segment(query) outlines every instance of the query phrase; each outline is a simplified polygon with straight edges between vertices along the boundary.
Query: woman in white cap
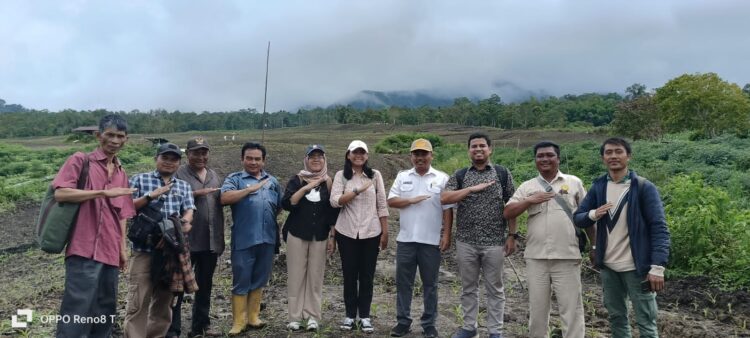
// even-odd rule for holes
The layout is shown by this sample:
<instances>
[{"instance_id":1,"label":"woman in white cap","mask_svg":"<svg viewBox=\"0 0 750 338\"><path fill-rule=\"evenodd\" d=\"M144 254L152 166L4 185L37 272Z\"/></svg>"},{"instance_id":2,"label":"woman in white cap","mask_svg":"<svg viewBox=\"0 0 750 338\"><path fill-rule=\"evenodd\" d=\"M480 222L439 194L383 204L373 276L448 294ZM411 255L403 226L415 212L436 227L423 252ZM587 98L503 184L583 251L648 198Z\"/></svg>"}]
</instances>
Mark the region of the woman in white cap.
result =
<instances>
[{"instance_id":1,"label":"woman in white cap","mask_svg":"<svg viewBox=\"0 0 750 338\"><path fill-rule=\"evenodd\" d=\"M341 258L344 281L344 297L346 316L339 327L343 330L351 330L355 325L355 321L359 317L359 328L366 333L373 333L374 329L370 316L370 307L372 299L374 274L379 251L386 248L388 240L388 227L387 223L388 211L382 176L380 172L368 167L368 149L366 144L359 140L353 140L346 151L344 170L337 172L334 178L330 199L332 207L341 207L331 238L335 237L335 243L329 239L329 253L338 245Z\"/></svg>"},{"instance_id":2,"label":"woman in white cap","mask_svg":"<svg viewBox=\"0 0 750 338\"><path fill-rule=\"evenodd\" d=\"M287 184L281 207L289 211L282 233L287 244L288 300L289 321L287 328L293 331L303 329L302 322L306 320L305 329L312 331L317 330L321 319L321 305L326 258L327 239L338 214L338 209L332 208L329 202L332 180L327 171L327 161L324 148L316 144L307 147L304 162L304 169L292 177Z\"/></svg>"}]
</instances>

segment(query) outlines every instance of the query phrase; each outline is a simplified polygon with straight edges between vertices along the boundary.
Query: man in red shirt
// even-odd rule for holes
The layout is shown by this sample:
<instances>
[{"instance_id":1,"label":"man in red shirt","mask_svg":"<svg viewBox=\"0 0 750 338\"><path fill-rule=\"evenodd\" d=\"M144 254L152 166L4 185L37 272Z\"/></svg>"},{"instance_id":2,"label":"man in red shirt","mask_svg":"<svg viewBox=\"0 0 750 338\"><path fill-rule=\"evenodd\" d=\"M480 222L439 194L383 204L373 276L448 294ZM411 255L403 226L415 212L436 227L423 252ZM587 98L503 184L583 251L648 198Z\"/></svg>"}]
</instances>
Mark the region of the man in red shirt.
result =
<instances>
[{"instance_id":1,"label":"man in red shirt","mask_svg":"<svg viewBox=\"0 0 750 338\"><path fill-rule=\"evenodd\" d=\"M116 156L128 139L126 122L120 115L107 115L100 120L98 131L94 133L100 145L90 154L78 152L67 159L52 183L55 190L55 199L60 202L80 203L78 218L66 250L65 269L65 287L60 312L61 318L71 318L68 322L59 321L57 327L56 337L110 337L116 314L118 277L118 268L125 268L127 261L127 247L125 243L126 220L136 214L131 196L134 189L128 188L128 178ZM77 183L84 161L89 161L89 172L84 191L77 189Z\"/></svg>"}]
</instances>

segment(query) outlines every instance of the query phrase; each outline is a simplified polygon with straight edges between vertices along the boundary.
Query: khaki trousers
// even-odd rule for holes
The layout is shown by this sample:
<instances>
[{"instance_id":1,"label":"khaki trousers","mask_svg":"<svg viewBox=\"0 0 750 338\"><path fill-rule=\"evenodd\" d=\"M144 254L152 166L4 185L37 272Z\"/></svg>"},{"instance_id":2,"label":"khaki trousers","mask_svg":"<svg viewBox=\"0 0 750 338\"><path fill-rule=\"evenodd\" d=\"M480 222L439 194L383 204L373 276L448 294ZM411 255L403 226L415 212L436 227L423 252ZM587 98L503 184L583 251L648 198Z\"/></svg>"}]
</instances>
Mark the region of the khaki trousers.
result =
<instances>
[{"instance_id":1,"label":"khaki trousers","mask_svg":"<svg viewBox=\"0 0 750 338\"><path fill-rule=\"evenodd\" d=\"M289 233L287 239L288 296L288 304L289 320L299 322L305 319L314 319L321 322L321 304L326 258L326 241L307 241L296 237Z\"/></svg>"},{"instance_id":2,"label":"khaki trousers","mask_svg":"<svg viewBox=\"0 0 750 338\"><path fill-rule=\"evenodd\" d=\"M487 298L487 313L486 326L490 334L501 334L503 326L505 299L503 278L504 246L478 246L462 242L456 240L456 257L462 284L461 305L463 309L463 329L470 331L475 331L477 327L477 317L479 310L479 290L480 272L484 278L485 291Z\"/></svg>"},{"instance_id":3,"label":"khaki trousers","mask_svg":"<svg viewBox=\"0 0 750 338\"><path fill-rule=\"evenodd\" d=\"M585 329L584 318L584 310L582 300L581 271L581 259L526 259L527 277L529 292L529 337L536 338L547 337L551 304L551 297L553 290L558 303L559 311L562 322L562 332L564 338L583 338Z\"/></svg>"},{"instance_id":4,"label":"khaki trousers","mask_svg":"<svg viewBox=\"0 0 750 338\"><path fill-rule=\"evenodd\" d=\"M125 321L123 326L125 338L139 338L164 337L171 323L171 305L174 294L164 287L155 287L151 282L150 270L151 266L151 253L134 252L130 260L128 276L128 290Z\"/></svg>"}]
</instances>

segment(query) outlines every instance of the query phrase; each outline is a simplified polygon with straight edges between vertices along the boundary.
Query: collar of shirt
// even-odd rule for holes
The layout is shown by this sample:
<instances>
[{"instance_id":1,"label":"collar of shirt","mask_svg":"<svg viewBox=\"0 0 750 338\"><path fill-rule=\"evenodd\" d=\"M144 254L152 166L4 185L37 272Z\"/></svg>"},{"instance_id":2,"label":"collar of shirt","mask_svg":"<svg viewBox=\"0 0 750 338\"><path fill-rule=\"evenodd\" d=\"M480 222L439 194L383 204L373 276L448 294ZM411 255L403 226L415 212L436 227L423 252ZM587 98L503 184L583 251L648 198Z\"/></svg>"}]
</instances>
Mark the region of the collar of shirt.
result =
<instances>
[{"instance_id":1,"label":"collar of shirt","mask_svg":"<svg viewBox=\"0 0 750 338\"><path fill-rule=\"evenodd\" d=\"M199 180L200 178L199 174L194 170L188 164L184 164L185 169L189 175L190 175ZM204 181L208 182L210 179L211 175L211 171L212 170L207 167L205 168L206 172L206 176L204 180Z\"/></svg>"},{"instance_id":2,"label":"collar of shirt","mask_svg":"<svg viewBox=\"0 0 750 338\"><path fill-rule=\"evenodd\" d=\"M248 178L252 178L259 181L269 176L267 172L264 170L262 170L261 173L260 178L258 178L255 176L254 176L246 171L243 171L242 174L241 178L244 179Z\"/></svg>"},{"instance_id":3,"label":"collar of shirt","mask_svg":"<svg viewBox=\"0 0 750 338\"><path fill-rule=\"evenodd\" d=\"M107 156L100 147L97 147L92 153L94 160L99 161L103 161L107 159ZM116 155L113 160L114 163L117 167L121 167L121 165L118 157Z\"/></svg>"},{"instance_id":4,"label":"collar of shirt","mask_svg":"<svg viewBox=\"0 0 750 338\"><path fill-rule=\"evenodd\" d=\"M420 176L424 177L430 175L436 175L436 171L435 170L431 165L425 175L420 175L417 173L415 168L413 166L410 170L409 168L408 174L411 175Z\"/></svg>"},{"instance_id":5,"label":"collar of shirt","mask_svg":"<svg viewBox=\"0 0 750 338\"><path fill-rule=\"evenodd\" d=\"M158 171L159 170L154 170L152 173L152 177L156 178L161 180L162 176ZM176 178L173 174L172 177L170 179L170 183L174 183L176 179Z\"/></svg>"},{"instance_id":6,"label":"collar of shirt","mask_svg":"<svg viewBox=\"0 0 750 338\"><path fill-rule=\"evenodd\" d=\"M485 169L483 170L479 170L473 163L469 168L469 170L473 170L479 172L484 172L488 170L494 170L494 164L489 162L485 165Z\"/></svg>"},{"instance_id":7,"label":"collar of shirt","mask_svg":"<svg viewBox=\"0 0 750 338\"><path fill-rule=\"evenodd\" d=\"M555 176L551 181L547 181L540 173L538 176L539 177L546 182L551 185L556 181L559 180L563 180L563 182L565 178L559 170L558 171Z\"/></svg>"},{"instance_id":8,"label":"collar of shirt","mask_svg":"<svg viewBox=\"0 0 750 338\"><path fill-rule=\"evenodd\" d=\"M608 182L613 182L619 184L629 183L631 180L631 175L629 174L624 176L620 181L616 182L614 182L612 178L608 172L606 176Z\"/></svg>"}]
</instances>

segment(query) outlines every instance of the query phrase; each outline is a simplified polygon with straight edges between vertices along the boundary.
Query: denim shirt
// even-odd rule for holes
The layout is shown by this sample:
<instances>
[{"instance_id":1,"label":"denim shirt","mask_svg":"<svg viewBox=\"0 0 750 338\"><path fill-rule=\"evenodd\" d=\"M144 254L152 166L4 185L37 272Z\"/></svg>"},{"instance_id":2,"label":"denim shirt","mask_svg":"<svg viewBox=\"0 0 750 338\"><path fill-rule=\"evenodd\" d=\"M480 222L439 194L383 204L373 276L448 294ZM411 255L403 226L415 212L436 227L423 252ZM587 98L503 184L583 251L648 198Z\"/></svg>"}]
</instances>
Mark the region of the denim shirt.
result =
<instances>
[{"instance_id":1,"label":"denim shirt","mask_svg":"<svg viewBox=\"0 0 750 338\"><path fill-rule=\"evenodd\" d=\"M222 193L230 191L243 189L250 185L258 184L263 179L268 178L269 182L263 186L260 190L245 197L230 206L232 213L231 250L241 250L263 243L275 245L277 240L278 228L276 217L281 205L282 193L281 188L277 180L263 170L259 179L244 171L231 173L225 180L221 189Z\"/></svg>"}]
</instances>

